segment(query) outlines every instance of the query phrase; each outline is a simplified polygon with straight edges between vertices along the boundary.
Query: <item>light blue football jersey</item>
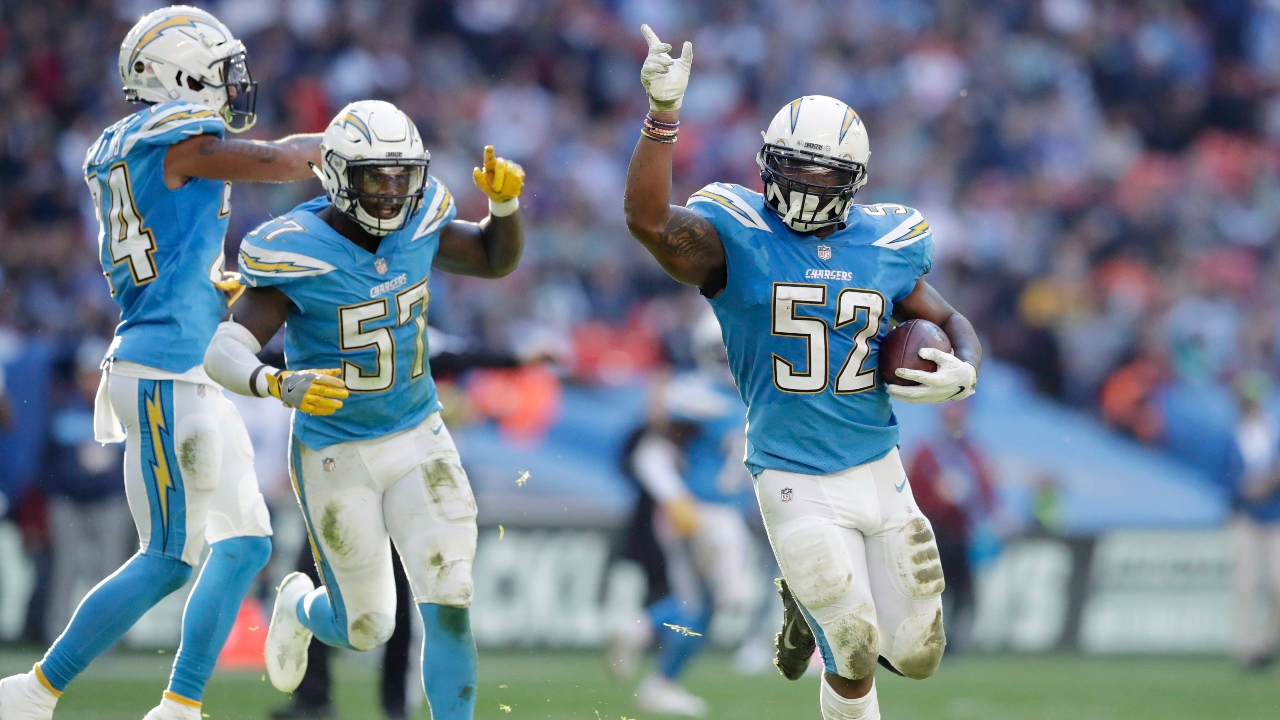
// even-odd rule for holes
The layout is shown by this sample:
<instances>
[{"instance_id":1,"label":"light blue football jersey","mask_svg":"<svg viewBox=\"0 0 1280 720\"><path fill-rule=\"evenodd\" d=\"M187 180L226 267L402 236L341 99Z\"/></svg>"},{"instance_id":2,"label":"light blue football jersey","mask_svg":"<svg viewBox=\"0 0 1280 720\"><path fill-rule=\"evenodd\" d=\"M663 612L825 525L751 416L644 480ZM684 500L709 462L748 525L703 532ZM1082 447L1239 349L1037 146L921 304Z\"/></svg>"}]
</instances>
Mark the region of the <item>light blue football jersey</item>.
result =
<instances>
[{"instance_id":1,"label":"light blue football jersey","mask_svg":"<svg viewBox=\"0 0 1280 720\"><path fill-rule=\"evenodd\" d=\"M224 121L215 112L195 103L171 102L151 106L123 119L104 131L87 153L84 171L100 224L99 243L100 261L122 315L109 356L180 374L200 365L225 308L225 295L212 284L222 278L223 244L228 223L231 183L193 177L180 189L171 190L164 183L164 159L170 146L197 134L224 135Z\"/></svg>"},{"instance_id":2,"label":"light blue football jersey","mask_svg":"<svg viewBox=\"0 0 1280 720\"><path fill-rule=\"evenodd\" d=\"M447 188L429 176L420 210L404 229L384 236L376 253L367 252L334 230L316 215L330 204L326 197L315 198L262 225L245 237L239 252L239 269L251 287L277 286L292 302L285 329L285 354L289 370L340 368L351 395L333 415L317 416L294 412L293 431L300 442L315 450L340 442L369 439L412 428L441 407L430 371L426 317L430 298L428 282L439 244L439 231L455 217L456 209Z\"/></svg>"},{"instance_id":3,"label":"light blue football jersey","mask_svg":"<svg viewBox=\"0 0 1280 720\"><path fill-rule=\"evenodd\" d=\"M684 481L690 492L704 502L737 503L745 499L744 494L750 492L750 479L741 465L745 442L744 427L747 409L726 376L722 381L703 372L692 372L679 375L672 379L666 393L675 395L677 399L664 404L672 418L692 424L697 432L684 446L685 464Z\"/></svg>"},{"instance_id":4,"label":"light blue football jersey","mask_svg":"<svg viewBox=\"0 0 1280 720\"><path fill-rule=\"evenodd\" d=\"M728 281L723 292L710 302L720 322L732 372L748 411L746 463L753 474L768 469L825 475L880 458L898 443L897 422L877 371L878 347L896 303L906 297L932 265L933 242L927 221L915 209L891 204L853 206L845 227L824 238L793 232L768 209L761 195L739 186L715 183L692 195L686 206L712 222L724 244Z\"/></svg>"}]
</instances>

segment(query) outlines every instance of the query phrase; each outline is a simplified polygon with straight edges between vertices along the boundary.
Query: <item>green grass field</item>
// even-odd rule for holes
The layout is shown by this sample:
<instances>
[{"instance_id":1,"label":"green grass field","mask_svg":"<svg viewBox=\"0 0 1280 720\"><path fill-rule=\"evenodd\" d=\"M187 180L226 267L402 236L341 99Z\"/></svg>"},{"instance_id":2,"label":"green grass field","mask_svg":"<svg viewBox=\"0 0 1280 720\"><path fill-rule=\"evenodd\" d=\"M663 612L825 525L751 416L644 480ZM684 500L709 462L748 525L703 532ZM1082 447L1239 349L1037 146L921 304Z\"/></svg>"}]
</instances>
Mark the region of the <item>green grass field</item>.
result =
<instances>
[{"instance_id":1,"label":"green grass field","mask_svg":"<svg viewBox=\"0 0 1280 720\"><path fill-rule=\"evenodd\" d=\"M885 676L879 682L882 713L886 720L1258 720L1280 717L1280 672L1244 675L1222 658L1088 658L1072 655L1032 656L963 656L947 660L933 680L916 682ZM488 720L588 720L649 719L633 705L630 687L610 678L598 656L581 652L483 652L477 718ZM696 662L686 685L712 703L712 719L819 718L816 677L790 683L775 675L745 676L734 674L729 656L714 653ZM97 663L67 692L58 709L57 720L139 720L153 705L163 687L173 655L167 654L116 654ZM257 720L286 699L257 673L218 673L207 692L205 714L215 720ZM335 664L340 719L378 719L373 665L346 661ZM36 655L9 651L0 655L0 672L7 674L29 668Z\"/></svg>"}]
</instances>

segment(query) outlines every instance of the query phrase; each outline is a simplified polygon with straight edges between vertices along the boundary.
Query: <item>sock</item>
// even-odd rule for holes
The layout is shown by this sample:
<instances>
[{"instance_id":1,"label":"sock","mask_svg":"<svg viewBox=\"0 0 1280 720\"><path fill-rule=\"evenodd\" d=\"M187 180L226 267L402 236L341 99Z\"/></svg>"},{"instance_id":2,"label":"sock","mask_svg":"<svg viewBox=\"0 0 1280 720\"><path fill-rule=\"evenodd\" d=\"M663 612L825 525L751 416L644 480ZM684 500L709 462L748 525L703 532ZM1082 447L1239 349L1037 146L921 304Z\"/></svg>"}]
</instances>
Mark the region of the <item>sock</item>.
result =
<instances>
[{"instance_id":1,"label":"sock","mask_svg":"<svg viewBox=\"0 0 1280 720\"><path fill-rule=\"evenodd\" d=\"M477 681L477 653L469 622L469 609L452 607L422 602L418 607L424 623L424 637L422 663L424 685L433 720L471 720L474 715Z\"/></svg>"},{"instance_id":2,"label":"sock","mask_svg":"<svg viewBox=\"0 0 1280 720\"><path fill-rule=\"evenodd\" d=\"M224 644L238 615L242 601L254 579L270 558L271 550L270 537L234 537L214 544L184 609L182 641L176 657L166 697L171 694L190 701L199 702Z\"/></svg>"},{"instance_id":3,"label":"sock","mask_svg":"<svg viewBox=\"0 0 1280 720\"><path fill-rule=\"evenodd\" d=\"M143 614L162 599L183 586L192 574L192 567L176 559L138 553L114 573L102 581L83 599L64 632L52 645L39 665L39 669L55 691L60 692L97 657L123 636Z\"/></svg>"},{"instance_id":4,"label":"sock","mask_svg":"<svg viewBox=\"0 0 1280 720\"><path fill-rule=\"evenodd\" d=\"M301 623L311 631L316 639L328 646L352 649L347 636L345 617L341 618L333 611L332 604L327 589L321 586L299 599L296 609L297 616Z\"/></svg>"},{"instance_id":5,"label":"sock","mask_svg":"<svg viewBox=\"0 0 1280 720\"><path fill-rule=\"evenodd\" d=\"M821 708L824 720L880 720L881 716L879 711L877 690L874 681L869 692L861 698L850 699L842 697L831 688L824 675L821 682L820 697Z\"/></svg>"},{"instance_id":6,"label":"sock","mask_svg":"<svg viewBox=\"0 0 1280 720\"><path fill-rule=\"evenodd\" d=\"M710 612L706 610L691 610L687 604L672 596L668 596L649 607L649 612L654 624L655 633L659 646L656 668L665 678L673 680L677 678L705 644L706 634L710 621ZM668 624L686 628L697 635L686 634L667 626Z\"/></svg>"}]
</instances>

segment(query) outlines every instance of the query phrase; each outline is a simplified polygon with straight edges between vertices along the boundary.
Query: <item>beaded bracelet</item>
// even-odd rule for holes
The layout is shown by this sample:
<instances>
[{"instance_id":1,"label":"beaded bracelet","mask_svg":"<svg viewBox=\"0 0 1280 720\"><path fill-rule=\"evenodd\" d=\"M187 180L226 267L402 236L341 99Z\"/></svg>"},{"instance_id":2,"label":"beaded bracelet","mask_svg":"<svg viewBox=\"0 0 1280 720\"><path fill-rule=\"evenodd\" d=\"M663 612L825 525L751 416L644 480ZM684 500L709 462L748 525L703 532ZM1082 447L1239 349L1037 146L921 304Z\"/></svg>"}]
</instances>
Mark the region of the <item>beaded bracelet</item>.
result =
<instances>
[{"instance_id":1,"label":"beaded bracelet","mask_svg":"<svg viewBox=\"0 0 1280 720\"><path fill-rule=\"evenodd\" d=\"M654 120L650 117L646 117L641 133L643 136L660 143L669 144L676 142L678 130L679 122L673 124L665 123Z\"/></svg>"}]
</instances>

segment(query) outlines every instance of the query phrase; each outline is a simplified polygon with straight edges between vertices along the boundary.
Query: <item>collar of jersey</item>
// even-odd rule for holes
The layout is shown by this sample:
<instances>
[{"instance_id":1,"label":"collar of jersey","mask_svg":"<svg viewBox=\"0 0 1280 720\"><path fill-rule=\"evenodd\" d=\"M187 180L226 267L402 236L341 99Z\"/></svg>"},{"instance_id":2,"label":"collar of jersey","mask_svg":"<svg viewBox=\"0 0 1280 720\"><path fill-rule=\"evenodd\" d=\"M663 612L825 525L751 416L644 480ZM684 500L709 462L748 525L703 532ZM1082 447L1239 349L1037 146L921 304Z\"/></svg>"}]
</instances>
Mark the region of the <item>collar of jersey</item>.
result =
<instances>
[{"instance_id":1,"label":"collar of jersey","mask_svg":"<svg viewBox=\"0 0 1280 720\"><path fill-rule=\"evenodd\" d=\"M400 245L399 236L411 227L412 223L404 228L383 237L376 253L369 252L341 234L317 215L330 205L328 196L321 196L298 205L292 213L304 224L310 233L329 242L341 245L355 258L368 258L385 257Z\"/></svg>"}]
</instances>

